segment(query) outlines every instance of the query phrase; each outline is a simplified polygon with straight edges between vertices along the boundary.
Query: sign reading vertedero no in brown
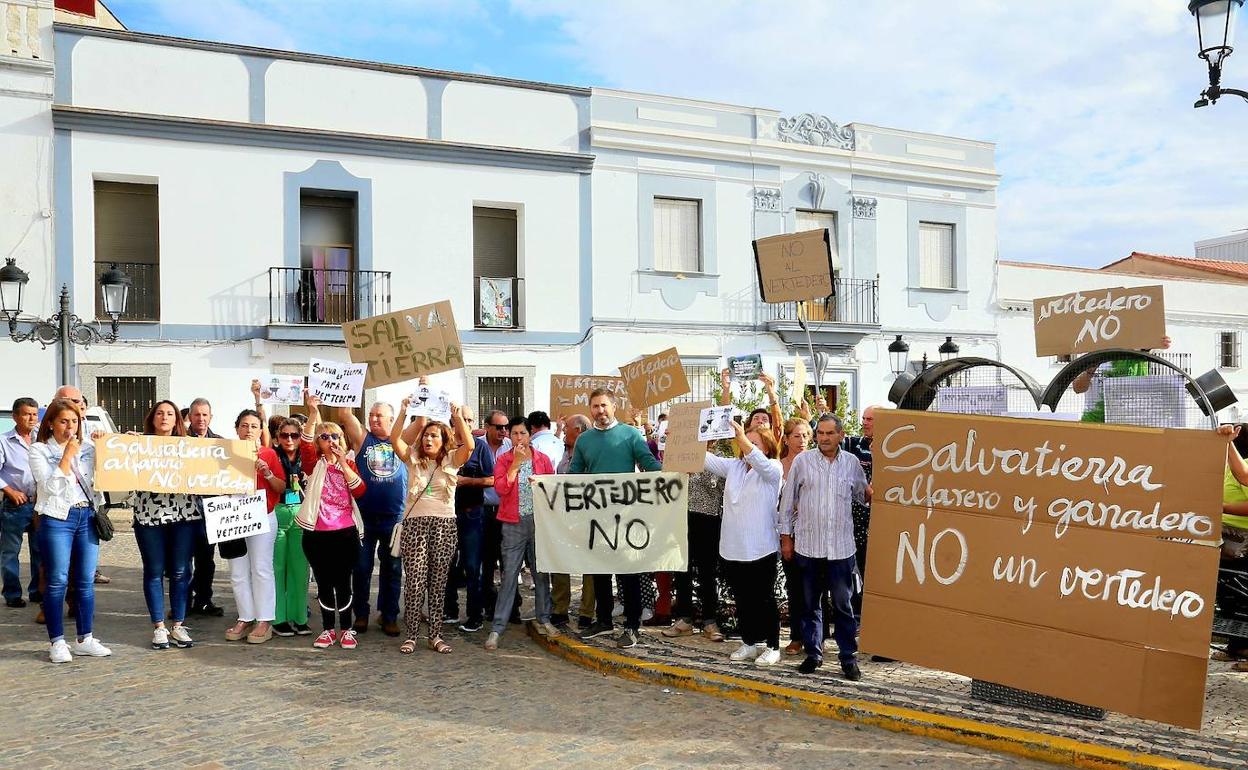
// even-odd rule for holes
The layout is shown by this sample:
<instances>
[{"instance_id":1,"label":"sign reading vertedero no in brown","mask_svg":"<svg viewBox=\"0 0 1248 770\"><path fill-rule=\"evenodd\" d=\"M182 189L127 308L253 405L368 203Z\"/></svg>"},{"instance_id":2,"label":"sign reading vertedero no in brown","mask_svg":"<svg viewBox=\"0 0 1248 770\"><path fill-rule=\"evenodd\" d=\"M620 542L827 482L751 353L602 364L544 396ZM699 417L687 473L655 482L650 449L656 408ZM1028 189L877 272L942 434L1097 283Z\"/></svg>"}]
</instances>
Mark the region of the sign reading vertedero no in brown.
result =
<instances>
[{"instance_id":1,"label":"sign reading vertedero no in brown","mask_svg":"<svg viewBox=\"0 0 1248 770\"><path fill-rule=\"evenodd\" d=\"M1163 347L1165 334L1165 315L1162 285L1120 287L1090 291L1080 291L1058 296L1041 298L1033 300L1033 321L1037 356L1056 356L1087 353L1097 350L1117 348L1149 350Z\"/></svg>"},{"instance_id":2,"label":"sign reading vertedero no in brown","mask_svg":"<svg viewBox=\"0 0 1248 770\"><path fill-rule=\"evenodd\" d=\"M673 347L652 356L648 356L620 368L632 405L636 408L645 408L689 393L691 389L687 380L677 348Z\"/></svg>"}]
</instances>

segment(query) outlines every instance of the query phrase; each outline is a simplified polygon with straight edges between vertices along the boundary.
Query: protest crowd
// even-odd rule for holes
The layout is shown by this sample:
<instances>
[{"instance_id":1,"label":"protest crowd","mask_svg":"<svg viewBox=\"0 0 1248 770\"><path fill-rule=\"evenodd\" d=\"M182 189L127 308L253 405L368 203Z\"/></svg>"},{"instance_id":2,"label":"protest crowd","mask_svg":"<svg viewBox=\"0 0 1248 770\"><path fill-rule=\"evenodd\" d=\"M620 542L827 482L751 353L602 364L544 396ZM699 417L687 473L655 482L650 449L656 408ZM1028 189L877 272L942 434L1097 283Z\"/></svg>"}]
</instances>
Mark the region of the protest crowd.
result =
<instances>
[{"instance_id":1,"label":"protest crowd","mask_svg":"<svg viewBox=\"0 0 1248 770\"><path fill-rule=\"evenodd\" d=\"M194 646L188 618L225 616L212 585L218 556L228 562L237 618L221 632L228 641L262 644L276 637L313 636L315 648L353 650L370 627L398 640L397 652L452 651L441 630L451 624L467 635L484 631L483 648L495 651L510 624L519 623L524 568L533 582L535 630L549 638L576 632L583 640L611 636L619 649L638 646L643 622L674 638L700 632L708 642L725 642L729 624L741 642L724 647L728 660L770 667L787 655L804 655L798 671L809 674L822 666L827 640L846 679L861 679L857 641L870 511L874 406L862 411L860 436L846 437L843 423L820 398L783 421L773 380L762 374L770 405L733 420L731 440L707 442L704 470L688 477L688 570L673 573L581 575L580 606L572 607L572 575L542 571L536 553L534 478L554 474L623 474L661 470L663 420L652 427L641 410L625 422L610 389L592 391L586 415L485 413L479 427L471 408L452 403L448 422L408 416L410 404L373 403L363 425L348 407L330 409L308 390L305 415L266 417L258 380L251 383L255 407L241 410L233 422L237 439L255 444L255 490L263 496L269 524L259 533L214 544L208 540L201 496L141 490L113 497L132 513L154 650ZM95 485L99 436L84 431L85 402L79 389L65 385L49 401L40 420L37 399L21 397L13 405L15 428L0 441L0 488L4 491L1 549L4 598L9 609L40 605L36 622L46 624L51 662L112 655L93 630L94 583L109 580L97 571L98 552L113 530ZM1234 549L1248 543L1248 433L1235 430L1227 453L1225 542ZM198 397L184 410L164 399L149 408L141 433L148 436L214 438L212 405ZM1248 671L1248 639L1234 639L1219 656ZM318 633L309 626L309 578L321 620ZM732 377L726 368L721 381L721 404L731 404ZM30 580L23 591L19 563L26 538ZM786 604L790 643L780 646L782 610ZM65 634L66 606L77 633Z\"/></svg>"}]
</instances>

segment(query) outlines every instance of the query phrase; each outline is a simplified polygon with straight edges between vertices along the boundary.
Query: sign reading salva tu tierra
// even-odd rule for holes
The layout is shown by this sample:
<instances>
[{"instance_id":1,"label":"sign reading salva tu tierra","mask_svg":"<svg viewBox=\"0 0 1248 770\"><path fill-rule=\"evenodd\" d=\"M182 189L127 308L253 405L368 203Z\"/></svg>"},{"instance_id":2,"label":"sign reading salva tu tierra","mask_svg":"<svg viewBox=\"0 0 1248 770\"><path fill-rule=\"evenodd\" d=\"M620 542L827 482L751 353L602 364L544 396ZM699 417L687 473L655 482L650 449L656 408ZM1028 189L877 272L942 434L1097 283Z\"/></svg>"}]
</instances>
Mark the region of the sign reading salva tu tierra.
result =
<instances>
[{"instance_id":1,"label":"sign reading salva tu tierra","mask_svg":"<svg viewBox=\"0 0 1248 770\"><path fill-rule=\"evenodd\" d=\"M1162 285L1151 285L1075 292L1065 295L1035 299L1033 303L1033 320L1037 356L1055 356L1086 353L1091 351L1114 348L1150 350L1163 347L1165 334L1165 315Z\"/></svg>"},{"instance_id":2,"label":"sign reading salva tu tierra","mask_svg":"<svg viewBox=\"0 0 1248 770\"><path fill-rule=\"evenodd\" d=\"M256 491L255 444L249 441L144 435L109 434L96 442L96 490L103 492L140 491L212 495L252 493Z\"/></svg>"},{"instance_id":3,"label":"sign reading salva tu tierra","mask_svg":"<svg viewBox=\"0 0 1248 770\"><path fill-rule=\"evenodd\" d=\"M876 412L872 511L861 635L862 647L876 654L1147 719L1198 729L1201 722L1221 530L1221 483L1227 441L1212 431L1160 429L890 410Z\"/></svg>"},{"instance_id":4,"label":"sign reading salva tu tierra","mask_svg":"<svg viewBox=\"0 0 1248 770\"><path fill-rule=\"evenodd\" d=\"M464 368L462 350L449 300L342 324L344 339L352 362L369 364L364 385L369 388L415 379L424 375Z\"/></svg>"},{"instance_id":5,"label":"sign reading salva tu tierra","mask_svg":"<svg viewBox=\"0 0 1248 770\"><path fill-rule=\"evenodd\" d=\"M774 303L820 299L833 295L832 277L833 269L829 237L826 228L796 233L783 234L755 240L753 246L763 302Z\"/></svg>"},{"instance_id":6,"label":"sign reading salva tu tierra","mask_svg":"<svg viewBox=\"0 0 1248 770\"><path fill-rule=\"evenodd\" d=\"M620 368L633 407L644 408L670 400L690 392L690 388L677 349L673 347L654 355L646 357Z\"/></svg>"}]
</instances>

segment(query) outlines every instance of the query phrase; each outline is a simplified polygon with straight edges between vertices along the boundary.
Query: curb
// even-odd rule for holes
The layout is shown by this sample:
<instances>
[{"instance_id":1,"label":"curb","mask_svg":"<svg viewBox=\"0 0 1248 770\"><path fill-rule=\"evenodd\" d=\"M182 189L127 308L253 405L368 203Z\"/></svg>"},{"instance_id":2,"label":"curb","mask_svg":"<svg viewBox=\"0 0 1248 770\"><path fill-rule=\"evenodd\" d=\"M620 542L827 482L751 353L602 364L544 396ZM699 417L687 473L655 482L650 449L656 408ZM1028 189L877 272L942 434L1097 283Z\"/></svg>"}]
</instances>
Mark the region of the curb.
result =
<instances>
[{"instance_id":1,"label":"curb","mask_svg":"<svg viewBox=\"0 0 1248 770\"><path fill-rule=\"evenodd\" d=\"M529 627L528 634L538 644L558 656L596 671L636 681L657 683L752 704L799 711L821 717L937 739L1064 765L1101 770L1212 770L1206 766L1171 758L1128 751L1046 734L872 702L839 697L789 688L723 674L695 670L646 661L614 653L565 636L549 640Z\"/></svg>"}]
</instances>

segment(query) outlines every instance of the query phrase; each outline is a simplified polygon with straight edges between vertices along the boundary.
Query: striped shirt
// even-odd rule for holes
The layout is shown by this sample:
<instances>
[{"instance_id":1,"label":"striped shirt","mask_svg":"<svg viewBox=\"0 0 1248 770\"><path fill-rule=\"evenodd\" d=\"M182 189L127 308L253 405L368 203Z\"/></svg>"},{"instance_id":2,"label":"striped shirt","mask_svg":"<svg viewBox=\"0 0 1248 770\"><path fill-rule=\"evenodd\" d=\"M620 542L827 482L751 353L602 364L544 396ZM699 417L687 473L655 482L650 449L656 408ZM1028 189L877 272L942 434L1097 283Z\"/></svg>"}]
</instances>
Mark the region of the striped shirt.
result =
<instances>
[{"instance_id":1,"label":"striped shirt","mask_svg":"<svg viewBox=\"0 0 1248 770\"><path fill-rule=\"evenodd\" d=\"M779 551L776 515L776 503L783 477L782 466L778 460L769 459L756 448L740 460L720 457L707 453L705 471L726 480L723 498L723 516L719 547L720 557L731 561L753 561Z\"/></svg>"},{"instance_id":2,"label":"striped shirt","mask_svg":"<svg viewBox=\"0 0 1248 770\"><path fill-rule=\"evenodd\" d=\"M780 500L780 533L794 536L796 551L806 557L836 560L854 556L856 549L853 535L852 502L863 502L867 482L859 460L847 451L839 450L834 460L827 460L817 448L803 451L794 460Z\"/></svg>"}]
</instances>

